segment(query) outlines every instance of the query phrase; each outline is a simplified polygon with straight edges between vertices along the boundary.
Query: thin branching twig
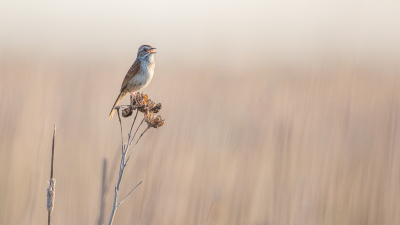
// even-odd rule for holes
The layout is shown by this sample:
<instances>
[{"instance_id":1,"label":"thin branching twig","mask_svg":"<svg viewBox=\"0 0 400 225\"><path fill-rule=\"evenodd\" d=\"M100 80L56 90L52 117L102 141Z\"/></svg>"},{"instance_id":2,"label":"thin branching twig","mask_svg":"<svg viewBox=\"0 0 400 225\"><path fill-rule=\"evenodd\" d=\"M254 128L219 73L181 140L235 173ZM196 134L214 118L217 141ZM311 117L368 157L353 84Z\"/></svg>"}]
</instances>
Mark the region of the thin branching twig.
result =
<instances>
[{"instance_id":1,"label":"thin branching twig","mask_svg":"<svg viewBox=\"0 0 400 225\"><path fill-rule=\"evenodd\" d=\"M111 214L110 219L108 224L111 225L115 216L116 209L119 207L122 202L118 203L117 201L119 189L120 189L120 185L124 171L126 166L126 162L125 160L127 151L131 145L129 142L126 144L122 143L122 154L121 158L119 175L117 183L115 187L114 199L113 208ZM120 113L119 108L117 108L117 112L120 124L121 130L122 131L122 123L120 117ZM124 201L129 194L140 184L143 182L141 182L122 200ZM132 128L134 124L136 119L133 121ZM123 134L124 133L121 133L121 136L123 136ZM135 135L131 138L133 139L135 136ZM123 141L123 137L122 138Z\"/></svg>"},{"instance_id":2,"label":"thin branching twig","mask_svg":"<svg viewBox=\"0 0 400 225\"><path fill-rule=\"evenodd\" d=\"M121 124L121 120L119 111L119 107L116 107L118 114L118 116L119 122L121 126L120 125L121 134L122 146L124 146L123 135L123 129ZM122 152L124 149L125 148L122 148Z\"/></svg>"},{"instance_id":3,"label":"thin branching twig","mask_svg":"<svg viewBox=\"0 0 400 225\"><path fill-rule=\"evenodd\" d=\"M122 142L121 153L120 168L117 182L115 186L115 190L114 197L113 206L108 224L111 225L114 219L116 210L126 199L142 182L141 180L118 204L118 195L123 174L131 155L135 149L142 136L152 127L157 128L164 124L164 120L161 119L161 117L154 117L153 114L159 112L161 108L161 104L156 104L150 100L147 99L147 95L139 94L134 97L131 97L131 104L126 108L122 109L122 116L127 117L131 115L133 110L136 110L136 114L128 134L128 138L127 143L124 143L123 134L122 124L121 120L120 107L114 107L117 111L118 116L120 125L121 133L121 138ZM131 150L128 156L127 155L129 149L132 145L137 133L143 122L146 122L148 126L141 134L137 140L135 144ZM139 111L145 113L144 119L141 122L132 137L133 127L136 121Z\"/></svg>"},{"instance_id":4,"label":"thin branching twig","mask_svg":"<svg viewBox=\"0 0 400 225\"><path fill-rule=\"evenodd\" d=\"M143 182L141 181L129 192L117 206L118 208L124 201L136 188L137 187Z\"/></svg>"},{"instance_id":5,"label":"thin branching twig","mask_svg":"<svg viewBox=\"0 0 400 225\"><path fill-rule=\"evenodd\" d=\"M136 130L133 136L134 137L135 137L137 132L141 126L144 121L144 119L143 119ZM131 146L133 139L133 138L129 141L128 139L128 141Z\"/></svg>"},{"instance_id":6,"label":"thin branching twig","mask_svg":"<svg viewBox=\"0 0 400 225\"><path fill-rule=\"evenodd\" d=\"M131 138L131 135L134 123L135 123L137 116L139 111L137 110L136 109L136 114L133 122L131 126L131 127L128 137L128 143Z\"/></svg>"},{"instance_id":7,"label":"thin branching twig","mask_svg":"<svg viewBox=\"0 0 400 225\"><path fill-rule=\"evenodd\" d=\"M147 127L142 133L135 144L127 158L125 162L125 166L127 164L131 155L135 149L137 144L142 136L143 136L145 132L147 132L150 128L151 127Z\"/></svg>"}]
</instances>

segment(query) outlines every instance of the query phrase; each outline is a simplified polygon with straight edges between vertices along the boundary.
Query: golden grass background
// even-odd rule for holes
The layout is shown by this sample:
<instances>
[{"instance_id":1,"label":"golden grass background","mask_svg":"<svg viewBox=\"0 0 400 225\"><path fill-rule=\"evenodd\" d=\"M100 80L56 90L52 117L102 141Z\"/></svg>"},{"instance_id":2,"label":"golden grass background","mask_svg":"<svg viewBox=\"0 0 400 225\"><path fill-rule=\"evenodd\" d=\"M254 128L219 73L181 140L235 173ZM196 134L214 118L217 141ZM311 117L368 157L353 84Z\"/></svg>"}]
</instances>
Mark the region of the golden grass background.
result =
<instances>
[{"instance_id":1,"label":"golden grass background","mask_svg":"<svg viewBox=\"0 0 400 225\"><path fill-rule=\"evenodd\" d=\"M400 114L399 52L396 43L398 32L392 32L399 19L396 8L386 5L375 9L382 14L373 14L374 6L367 7L360 27L347 21L353 14L349 10L336 22L334 14L325 15L332 7L314 8L322 11L304 19L302 28L312 27L310 21L317 21L314 32L295 29L296 18L289 15L307 15L315 11L291 6L288 13L275 5L265 10L269 13L264 16L262 7L244 5L226 6L220 2L212 10L186 4L173 15L167 5L153 6L154 16L147 24L153 27L153 31L135 23L135 18L141 18L146 12L138 11L139 15L123 13L132 10L119 4L91 10L89 5L59 9L51 4L53 11L42 14L38 5L31 20L45 31L36 28L31 36L18 35L33 29L20 23L21 18L3 26L0 60L0 224L42 224L47 221L46 190L50 172L51 143L53 124L57 125L54 177L57 181L53 224L98 224L100 210L102 167L103 160L107 159L107 174L108 178L104 222L109 218L120 153L120 133L118 119L108 120L108 113L117 95L123 77L134 59L139 44L152 44L157 48L155 77L145 91L152 100L163 103L161 113L166 125L147 132L133 155L124 175L120 195L124 196L139 182L144 181L117 211L114 224L240 224L263 225L299 224L303 225L336 224L400 224ZM107 19L107 9L122 17ZM123 120L125 131L133 118ZM361 32L364 36L352 35L353 28ZM143 36L137 35L135 28L144 31ZM153 3L140 3L139 9ZM45 14L55 18L55 22L47 19ZM86 26L91 20L97 27ZM285 17L275 18L281 11ZM113 30L99 29L104 25ZM367 20L371 16L382 20ZM67 22L70 17L75 19L71 24ZM61 21L60 27L51 27ZM126 96L121 103L129 102ZM341 9L340 3L333 10ZM81 16L88 11L89 17ZM2 15L11 15L12 10Z\"/></svg>"},{"instance_id":2,"label":"golden grass background","mask_svg":"<svg viewBox=\"0 0 400 225\"><path fill-rule=\"evenodd\" d=\"M265 72L249 71L254 75L232 77L221 73L220 68L209 68L206 74L185 68L178 72L157 70L152 84L146 91L152 99L163 103L162 115L167 121L159 130L151 130L140 143L124 176L122 195L142 179L143 183L117 211L115 224L381 224L399 224L400 181L399 122L399 85L397 71L388 71L383 75L366 64L361 66L336 65L310 68L272 69ZM107 115L117 92L109 87L119 85L119 80L109 79L111 74L122 73L126 67L100 62L83 62L69 65L11 60L2 58L1 85L1 173L0 212L1 224L37 224L45 222L45 191L49 174L52 127L53 123L57 123L56 153L55 157L56 199L53 220L54 224L95 224L100 208L102 160L107 157L112 180L108 185L106 213L108 219L117 171L110 168L120 151L119 125L116 119L109 121ZM128 120L124 120L126 130L129 125Z\"/></svg>"}]
</instances>

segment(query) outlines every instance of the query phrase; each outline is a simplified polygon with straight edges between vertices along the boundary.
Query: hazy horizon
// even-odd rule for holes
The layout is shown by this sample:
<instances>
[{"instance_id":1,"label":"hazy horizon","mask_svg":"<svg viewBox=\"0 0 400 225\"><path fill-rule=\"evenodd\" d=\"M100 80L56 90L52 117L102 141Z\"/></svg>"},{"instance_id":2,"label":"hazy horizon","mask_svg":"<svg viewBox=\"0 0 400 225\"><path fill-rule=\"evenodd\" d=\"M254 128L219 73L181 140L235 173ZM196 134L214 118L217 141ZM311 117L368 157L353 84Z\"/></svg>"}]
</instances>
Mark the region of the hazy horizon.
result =
<instances>
[{"instance_id":1,"label":"hazy horizon","mask_svg":"<svg viewBox=\"0 0 400 225\"><path fill-rule=\"evenodd\" d=\"M122 59L135 56L138 46L146 43L159 47L159 52L170 61L182 61L195 56L198 59L216 58L227 63L234 62L250 57L266 57L272 60L290 60L303 59L314 60L326 54L338 57L349 57L356 61L371 55L394 57L398 60L400 55L400 47L398 43L400 36L400 17L398 13L400 2L391 2L381 3L370 1L320 3L312 1L294 2L257 2L221 1L206 3L187 3L183 1L170 2L156 1L139 3L126 1L109 3L103 2L95 4L76 1L72 2L56 3L51 1L29 2L8 1L3 3L0 15L0 50L5 51L15 51L21 54L30 53L60 57L101 57ZM182 58L177 55L187 56Z\"/></svg>"}]
</instances>

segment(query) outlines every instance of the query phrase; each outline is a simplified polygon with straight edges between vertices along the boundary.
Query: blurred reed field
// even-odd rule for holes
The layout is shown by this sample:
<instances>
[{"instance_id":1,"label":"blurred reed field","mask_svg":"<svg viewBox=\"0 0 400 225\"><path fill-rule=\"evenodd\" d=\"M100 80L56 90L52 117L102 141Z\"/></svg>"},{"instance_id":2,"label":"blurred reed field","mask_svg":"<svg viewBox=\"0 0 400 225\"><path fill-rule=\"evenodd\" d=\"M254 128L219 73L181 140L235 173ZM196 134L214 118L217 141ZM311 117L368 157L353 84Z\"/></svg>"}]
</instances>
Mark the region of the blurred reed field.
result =
<instances>
[{"instance_id":1,"label":"blurred reed field","mask_svg":"<svg viewBox=\"0 0 400 225\"><path fill-rule=\"evenodd\" d=\"M144 182L120 208L115 219L115 224L384 224L395 224L399 222L400 183L399 120L399 81L395 70L381 74L365 65L355 66L338 65L332 66L326 65L307 69L296 68L261 71L254 70L249 77L232 77L221 75L219 68L209 68L207 73L183 69L178 73L158 70L151 85L146 91L153 99L162 101L164 107L161 112L167 123L158 130L151 130L143 138L124 177L125 181L121 191L126 194L139 180ZM107 116L117 90L110 90L110 85L118 87L119 80L109 80L110 74L122 73L126 67L100 62L83 62L67 66L60 63L44 63L2 58L1 75L1 193L1 224L39 224L45 221L45 191L47 184L52 131L52 123L58 123L55 160L56 196L53 224L95 224L99 213L103 157L108 159L110 181L106 198L106 216L110 209L117 170L110 168L120 152L120 139L117 119L109 121ZM124 120L127 130L130 122Z\"/></svg>"},{"instance_id":2,"label":"blurred reed field","mask_svg":"<svg viewBox=\"0 0 400 225\"><path fill-rule=\"evenodd\" d=\"M57 125L54 177L57 181L54 210L52 214L52 224L99 224L101 211L104 206L104 224L108 221L111 210L121 148L119 119L108 120L108 114L117 96L123 77L136 57L137 48L142 44L150 44L157 48L155 76L144 92L153 100L164 105L160 113L165 120L165 125L156 130L150 129L139 143L124 174L120 195L124 196L139 182L144 181L118 209L113 224L241 224L264 225L299 224L303 225L336 224L400 224L400 75L400 53L394 41L400 35L392 30L400 20L397 14L398 5L384 5L372 16L383 20L368 19L375 5L364 6L365 14L356 13L361 25L357 25L349 14L339 14L350 23L333 22L333 13L324 18L327 7L315 14L304 11L303 28L322 21L327 22L327 29L295 33L277 32L268 16L262 17L263 8L251 5L253 11L237 3L227 8L220 18L218 9L195 11L196 6L185 5L187 13L177 8L177 14L169 15L171 8L154 5L154 10L162 15L149 20L155 31L138 36L127 28L125 36L119 28L126 26L143 29L142 25L135 25L127 14L108 23L100 16L100 22L90 20L74 21L62 28L71 31L71 37L58 34L65 39L47 39L53 30L36 31L24 43L21 37L10 39L25 27L15 19L15 29L1 34L0 71L0 224L43 224L47 220L46 199L50 164L53 123ZM340 31L352 32L353 26L365 35L348 43ZM91 34L102 31L99 27L106 24L119 24L110 32L89 41ZM105 204L101 205L103 160L107 160ZM82 43L74 39L80 25L86 24L98 24L82 33ZM32 24L47 21L35 9ZM234 32L229 20L242 22L234 27L244 32L237 36ZM205 13L216 22L203 24L199 18ZM132 117L123 120L124 130L128 129L132 121ZM113 16L116 7L125 12L125 7L113 5L108 9ZM89 15L98 15L106 9L95 8ZM88 6L83 5L75 14L82 16ZM316 34L339 34L331 39ZM294 29L284 17L280 23ZM65 17L51 14L56 22ZM51 20L39 26L53 26ZM154 21L166 19L165 26ZM34 38L43 34L43 43ZM54 12L65 12L52 5ZM0 28L9 27L13 24L4 23ZM186 30L193 21L195 28ZM121 104L129 104L126 96ZM208 28L216 37L209 37ZM216 33L218 26L226 29ZM134 5L140 8L149 5ZM255 20L257 27L251 27Z\"/></svg>"}]
</instances>

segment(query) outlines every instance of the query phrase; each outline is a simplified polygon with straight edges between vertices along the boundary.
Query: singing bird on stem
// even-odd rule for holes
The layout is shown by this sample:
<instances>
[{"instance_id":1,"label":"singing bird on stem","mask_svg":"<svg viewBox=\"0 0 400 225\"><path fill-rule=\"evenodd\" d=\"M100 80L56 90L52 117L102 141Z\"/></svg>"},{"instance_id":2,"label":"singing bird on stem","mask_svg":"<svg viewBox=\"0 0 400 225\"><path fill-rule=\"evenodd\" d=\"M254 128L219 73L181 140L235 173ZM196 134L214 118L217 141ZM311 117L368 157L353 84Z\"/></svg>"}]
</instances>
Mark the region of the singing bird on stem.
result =
<instances>
[{"instance_id":1,"label":"singing bird on stem","mask_svg":"<svg viewBox=\"0 0 400 225\"><path fill-rule=\"evenodd\" d=\"M109 119L113 119L112 118L115 112L115 108L124 96L128 93L134 95L135 92L138 92L147 86L150 82L153 76L155 67L154 54L157 53L152 50L157 49L147 45L142 45L138 50L137 57L135 61L127 73L122 83L120 93L115 102L110 112Z\"/></svg>"}]
</instances>

